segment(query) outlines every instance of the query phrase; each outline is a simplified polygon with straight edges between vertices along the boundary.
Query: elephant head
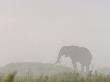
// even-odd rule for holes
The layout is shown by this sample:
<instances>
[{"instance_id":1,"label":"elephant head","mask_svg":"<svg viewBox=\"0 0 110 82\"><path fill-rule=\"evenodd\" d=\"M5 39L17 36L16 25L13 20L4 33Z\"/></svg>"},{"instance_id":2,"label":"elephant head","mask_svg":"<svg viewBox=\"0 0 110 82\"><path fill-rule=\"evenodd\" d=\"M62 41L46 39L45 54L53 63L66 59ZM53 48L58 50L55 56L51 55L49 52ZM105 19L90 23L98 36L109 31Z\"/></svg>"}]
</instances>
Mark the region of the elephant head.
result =
<instances>
[{"instance_id":1,"label":"elephant head","mask_svg":"<svg viewBox=\"0 0 110 82\"><path fill-rule=\"evenodd\" d=\"M66 50L68 50L67 46L63 46L60 50L60 52L59 52L57 60L55 64L59 63L62 56L68 57L69 55L68 56L68 51Z\"/></svg>"}]
</instances>

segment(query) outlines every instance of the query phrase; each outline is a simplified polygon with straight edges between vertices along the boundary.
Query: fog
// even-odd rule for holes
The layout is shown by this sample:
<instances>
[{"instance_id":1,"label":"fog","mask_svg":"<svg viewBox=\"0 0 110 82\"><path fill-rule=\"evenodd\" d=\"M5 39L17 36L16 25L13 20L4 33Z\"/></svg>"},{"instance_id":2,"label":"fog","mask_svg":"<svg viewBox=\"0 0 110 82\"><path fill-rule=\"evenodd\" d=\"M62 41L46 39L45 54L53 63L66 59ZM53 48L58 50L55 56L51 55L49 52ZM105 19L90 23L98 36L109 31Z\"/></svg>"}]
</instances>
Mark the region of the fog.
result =
<instances>
[{"instance_id":1,"label":"fog","mask_svg":"<svg viewBox=\"0 0 110 82\"><path fill-rule=\"evenodd\" d=\"M110 59L110 37L109 39L110 31L110 1L106 0L77 0L1 0L0 3L0 66L6 65L6 64L14 62L37 62L50 63L54 63L56 60L58 54L61 47L65 45L72 45L83 46L89 49L91 52L93 56L93 60L92 65L94 67L110 67L110 63L109 65ZM61 61L62 66L63 65L67 65L72 63L71 62L69 58L67 58L63 57Z\"/></svg>"}]
</instances>

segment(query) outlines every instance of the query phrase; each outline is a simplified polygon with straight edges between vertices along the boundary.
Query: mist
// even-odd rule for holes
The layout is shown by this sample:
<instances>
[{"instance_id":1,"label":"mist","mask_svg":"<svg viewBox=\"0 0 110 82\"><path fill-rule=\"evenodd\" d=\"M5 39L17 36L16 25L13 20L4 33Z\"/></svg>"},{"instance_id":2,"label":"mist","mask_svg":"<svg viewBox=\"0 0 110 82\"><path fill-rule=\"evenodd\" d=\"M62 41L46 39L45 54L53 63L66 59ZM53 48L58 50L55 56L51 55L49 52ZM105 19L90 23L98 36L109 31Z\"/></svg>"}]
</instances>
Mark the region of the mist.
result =
<instances>
[{"instance_id":1,"label":"mist","mask_svg":"<svg viewBox=\"0 0 110 82\"><path fill-rule=\"evenodd\" d=\"M67 45L73 45L82 46L88 48L91 52L93 56L92 66L95 67L110 67L109 63L107 62L110 62L110 37L109 39L110 31L110 22L109 24L110 18L110 1L106 0L94 0L90 1L84 0L54 0L56 1L50 0L1 0L0 3L0 66L7 65L5 64L16 62L37 62L50 63L54 63L56 60L58 54L61 47ZM71 62L69 58L67 58L63 57L61 61L61 65L71 66Z\"/></svg>"}]
</instances>

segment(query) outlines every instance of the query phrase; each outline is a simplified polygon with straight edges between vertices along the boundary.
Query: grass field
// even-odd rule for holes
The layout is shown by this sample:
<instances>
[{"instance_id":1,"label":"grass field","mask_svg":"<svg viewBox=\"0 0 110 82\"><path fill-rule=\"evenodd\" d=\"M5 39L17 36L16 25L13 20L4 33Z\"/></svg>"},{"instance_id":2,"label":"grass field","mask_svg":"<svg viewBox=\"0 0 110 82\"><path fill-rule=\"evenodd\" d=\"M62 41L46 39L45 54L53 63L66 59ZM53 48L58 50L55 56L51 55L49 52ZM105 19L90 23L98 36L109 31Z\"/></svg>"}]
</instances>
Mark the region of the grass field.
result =
<instances>
[{"instance_id":1,"label":"grass field","mask_svg":"<svg viewBox=\"0 0 110 82\"><path fill-rule=\"evenodd\" d=\"M79 73L61 73L52 75L48 75L42 74L38 76L32 76L28 75L24 77L18 77L17 78L16 73L4 74L6 75L1 76L0 81L1 82L110 82L110 75L104 74L100 74L96 72L94 73L83 74Z\"/></svg>"},{"instance_id":2,"label":"grass field","mask_svg":"<svg viewBox=\"0 0 110 82\"><path fill-rule=\"evenodd\" d=\"M106 72L106 73L99 69L96 70L98 71L92 72L92 71L88 73L84 74L86 73L74 73L72 69L67 67L56 65L50 64L34 63L15 63L13 64L9 64L3 67L0 71L0 82L110 82L110 73ZM105 68L104 70L106 70ZM14 72L15 71L17 72Z\"/></svg>"}]
</instances>

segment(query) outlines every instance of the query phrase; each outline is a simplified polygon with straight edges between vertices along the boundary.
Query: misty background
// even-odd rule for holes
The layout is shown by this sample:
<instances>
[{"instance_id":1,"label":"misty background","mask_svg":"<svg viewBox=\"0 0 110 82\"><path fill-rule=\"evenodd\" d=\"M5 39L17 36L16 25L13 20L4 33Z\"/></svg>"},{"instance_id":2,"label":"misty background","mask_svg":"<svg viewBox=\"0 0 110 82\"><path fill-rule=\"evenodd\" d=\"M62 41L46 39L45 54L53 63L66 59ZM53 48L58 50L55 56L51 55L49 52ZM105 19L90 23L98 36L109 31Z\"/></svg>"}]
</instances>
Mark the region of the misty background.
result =
<instances>
[{"instance_id":1,"label":"misty background","mask_svg":"<svg viewBox=\"0 0 110 82\"><path fill-rule=\"evenodd\" d=\"M89 49L93 55L93 60L92 65L95 67L110 67L110 37L109 39L110 31L110 1L106 0L1 0L0 3L0 66L7 65L5 64L16 62L37 62L50 63L54 63L56 60L58 54L61 47L65 45L72 45L83 46ZM61 61L61 65L71 66L71 60L68 58L63 57Z\"/></svg>"}]
</instances>

